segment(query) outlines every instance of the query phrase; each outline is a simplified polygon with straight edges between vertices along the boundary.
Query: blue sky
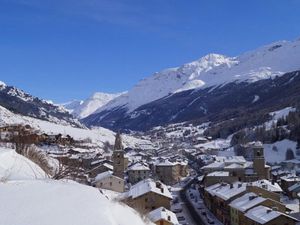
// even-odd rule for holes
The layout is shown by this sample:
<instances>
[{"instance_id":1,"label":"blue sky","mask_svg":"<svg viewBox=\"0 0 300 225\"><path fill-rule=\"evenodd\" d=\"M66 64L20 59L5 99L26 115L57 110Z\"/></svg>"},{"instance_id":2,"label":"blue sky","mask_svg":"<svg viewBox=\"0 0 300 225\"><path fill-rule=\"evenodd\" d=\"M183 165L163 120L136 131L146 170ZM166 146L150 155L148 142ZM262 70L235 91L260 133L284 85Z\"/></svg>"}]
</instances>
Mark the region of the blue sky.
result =
<instances>
[{"instance_id":1,"label":"blue sky","mask_svg":"<svg viewBox=\"0 0 300 225\"><path fill-rule=\"evenodd\" d=\"M114 92L128 90L139 80L165 68L177 66L199 58L207 53L218 53L233 56L271 42L284 39L292 40L300 37L300 0L143 0L0 0L0 79L8 84L16 86L34 95L57 102L63 102L73 99L82 99L86 98L95 91Z\"/></svg>"}]
</instances>

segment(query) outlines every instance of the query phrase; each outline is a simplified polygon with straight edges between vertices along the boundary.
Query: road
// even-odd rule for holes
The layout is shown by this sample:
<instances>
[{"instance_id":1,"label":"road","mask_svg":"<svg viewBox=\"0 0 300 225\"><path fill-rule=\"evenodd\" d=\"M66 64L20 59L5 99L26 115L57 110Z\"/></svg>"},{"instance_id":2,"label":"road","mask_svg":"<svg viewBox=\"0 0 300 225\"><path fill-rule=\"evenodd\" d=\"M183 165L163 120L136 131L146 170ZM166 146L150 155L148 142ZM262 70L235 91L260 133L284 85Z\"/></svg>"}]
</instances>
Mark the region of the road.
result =
<instances>
[{"instance_id":1,"label":"road","mask_svg":"<svg viewBox=\"0 0 300 225\"><path fill-rule=\"evenodd\" d=\"M195 210L194 207L189 201L185 193L191 183L193 183L193 178L189 178L180 184L178 184L178 186L173 188L172 193L174 197L174 199L177 199L176 203L172 205L171 210L177 212L175 211L180 211L180 210L177 209L181 209L181 210L181 212L176 213L178 219L180 223L180 224L199 225L204 225L206 224L201 221L201 219Z\"/></svg>"}]
</instances>

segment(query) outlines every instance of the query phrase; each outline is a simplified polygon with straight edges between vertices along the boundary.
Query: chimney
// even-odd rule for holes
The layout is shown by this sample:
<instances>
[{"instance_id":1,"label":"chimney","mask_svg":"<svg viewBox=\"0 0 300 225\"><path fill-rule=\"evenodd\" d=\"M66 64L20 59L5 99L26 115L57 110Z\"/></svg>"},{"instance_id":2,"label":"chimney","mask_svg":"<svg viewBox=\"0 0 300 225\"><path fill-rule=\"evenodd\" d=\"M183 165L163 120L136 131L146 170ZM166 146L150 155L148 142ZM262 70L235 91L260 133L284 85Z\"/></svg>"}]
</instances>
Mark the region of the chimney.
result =
<instances>
[{"instance_id":1,"label":"chimney","mask_svg":"<svg viewBox=\"0 0 300 225\"><path fill-rule=\"evenodd\" d=\"M267 214L271 213L272 211L272 209L267 209Z\"/></svg>"},{"instance_id":2,"label":"chimney","mask_svg":"<svg viewBox=\"0 0 300 225\"><path fill-rule=\"evenodd\" d=\"M275 181L273 179L272 181L272 185L275 185Z\"/></svg>"},{"instance_id":3,"label":"chimney","mask_svg":"<svg viewBox=\"0 0 300 225\"><path fill-rule=\"evenodd\" d=\"M258 196L252 196L254 195L250 196L249 197L249 201L250 201L256 198Z\"/></svg>"},{"instance_id":4,"label":"chimney","mask_svg":"<svg viewBox=\"0 0 300 225\"><path fill-rule=\"evenodd\" d=\"M161 188L161 183L157 181L156 184L156 188Z\"/></svg>"}]
</instances>

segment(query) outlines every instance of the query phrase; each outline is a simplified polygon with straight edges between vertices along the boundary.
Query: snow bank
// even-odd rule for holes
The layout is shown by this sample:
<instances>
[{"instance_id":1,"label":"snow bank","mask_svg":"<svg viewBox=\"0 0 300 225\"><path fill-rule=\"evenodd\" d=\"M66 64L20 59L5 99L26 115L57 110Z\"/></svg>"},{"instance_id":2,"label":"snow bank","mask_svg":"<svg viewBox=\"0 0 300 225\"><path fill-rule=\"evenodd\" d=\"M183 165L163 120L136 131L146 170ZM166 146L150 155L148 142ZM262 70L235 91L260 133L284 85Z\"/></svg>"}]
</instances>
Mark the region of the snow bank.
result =
<instances>
[{"instance_id":1,"label":"snow bank","mask_svg":"<svg viewBox=\"0 0 300 225\"><path fill-rule=\"evenodd\" d=\"M0 181L20 180L41 179L45 178L46 176L45 172L38 166L28 159L18 154L12 149L0 148Z\"/></svg>"},{"instance_id":2,"label":"snow bank","mask_svg":"<svg viewBox=\"0 0 300 225\"><path fill-rule=\"evenodd\" d=\"M134 210L122 204L110 200L97 189L89 186L82 185L72 181L57 181L46 178L44 173L41 168L29 160L18 154L12 149L0 148L0 197L1 201L0 208L0 224L7 225L42 225L104 225L145 225L146 223Z\"/></svg>"},{"instance_id":3,"label":"snow bank","mask_svg":"<svg viewBox=\"0 0 300 225\"><path fill-rule=\"evenodd\" d=\"M91 187L78 184L74 182L44 180L33 180L31 181L12 181L5 183L0 183L0 200L1 198L0 210L1 214L0 219L0 224L19 225L29 224L32 225L95 225L144 225L146 224L137 213L127 206L114 202L110 201L96 189Z\"/></svg>"}]
</instances>

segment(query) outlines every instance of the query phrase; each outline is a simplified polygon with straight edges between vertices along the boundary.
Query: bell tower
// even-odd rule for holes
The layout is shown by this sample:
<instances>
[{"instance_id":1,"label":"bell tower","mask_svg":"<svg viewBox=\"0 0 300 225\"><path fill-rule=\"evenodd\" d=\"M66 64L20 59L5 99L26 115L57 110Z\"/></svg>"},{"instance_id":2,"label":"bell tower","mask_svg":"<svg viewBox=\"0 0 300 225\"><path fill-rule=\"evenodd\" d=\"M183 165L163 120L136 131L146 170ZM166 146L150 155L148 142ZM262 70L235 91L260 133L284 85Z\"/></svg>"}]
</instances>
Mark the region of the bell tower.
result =
<instances>
[{"instance_id":1,"label":"bell tower","mask_svg":"<svg viewBox=\"0 0 300 225\"><path fill-rule=\"evenodd\" d=\"M252 147L253 151L253 157L254 155L253 162L253 168L258 177L258 179L268 179L269 177L269 172L268 168L265 163L264 153L264 149L261 143L259 142L255 142Z\"/></svg>"},{"instance_id":2,"label":"bell tower","mask_svg":"<svg viewBox=\"0 0 300 225\"><path fill-rule=\"evenodd\" d=\"M126 165L125 164L125 154L122 143L122 139L120 133L117 133L116 135L114 149L112 157L113 161L113 175L114 175L123 179L124 179L124 174Z\"/></svg>"}]
</instances>

